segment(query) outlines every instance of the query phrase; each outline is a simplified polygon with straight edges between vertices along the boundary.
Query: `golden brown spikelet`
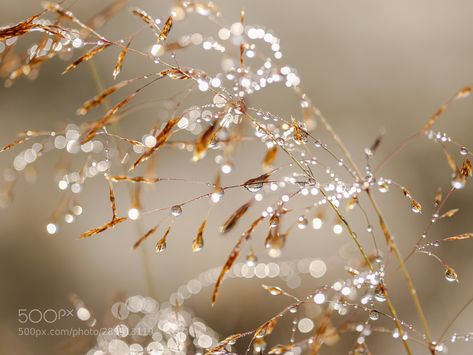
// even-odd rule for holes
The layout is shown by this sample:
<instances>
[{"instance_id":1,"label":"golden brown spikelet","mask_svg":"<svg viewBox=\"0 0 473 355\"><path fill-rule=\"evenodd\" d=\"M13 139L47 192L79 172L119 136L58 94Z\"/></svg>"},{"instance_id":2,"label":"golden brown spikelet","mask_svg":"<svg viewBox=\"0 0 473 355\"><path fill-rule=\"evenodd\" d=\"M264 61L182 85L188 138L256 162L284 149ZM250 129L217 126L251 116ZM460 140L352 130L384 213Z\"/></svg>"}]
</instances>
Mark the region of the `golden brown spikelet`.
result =
<instances>
[{"instance_id":1,"label":"golden brown spikelet","mask_svg":"<svg viewBox=\"0 0 473 355\"><path fill-rule=\"evenodd\" d=\"M192 250L195 252L202 250L204 245L203 234L207 222L206 218L202 223L198 230L196 237L194 238L192 246Z\"/></svg>"},{"instance_id":2,"label":"golden brown spikelet","mask_svg":"<svg viewBox=\"0 0 473 355\"><path fill-rule=\"evenodd\" d=\"M220 232L225 234L226 233L230 231L243 216L248 210L251 205L252 205L253 199L251 199L251 200L242 205L229 216L220 228Z\"/></svg>"},{"instance_id":3,"label":"golden brown spikelet","mask_svg":"<svg viewBox=\"0 0 473 355\"><path fill-rule=\"evenodd\" d=\"M172 134L172 130L179 121L181 117L174 117L167 122L165 126L156 138L156 142L154 146L150 148L138 158L130 168L129 171L133 171L140 163L146 160L166 142Z\"/></svg>"},{"instance_id":4,"label":"golden brown spikelet","mask_svg":"<svg viewBox=\"0 0 473 355\"><path fill-rule=\"evenodd\" d=\"M213 123L213 124L209 126L199 138L196 143L194 149L193 161L196 162L200 160L205 156L208 149L208 146L217 132L218 130L218 126L216 122Z\"/></svg>"},{"instance_id":5,"label":"golden brown spikelet","mask_svg":"<svg viewBox=\"0 0 473 355\"><path fill-rule=\"evenodd\" d=\"M268 353L269 354L281 354L285 353L294 348L295 345L294 344L290 344L284 345L278 344L270 349Z\"/></svg>"},{"instance_id":6,"label":"golden brown spikelet","mask_svg":"<svg viewBox=\"0 0 473 355\"><path fill-rule=\"evenodd\" d=\"M438 219L449 218L455 215L459 210L458 208L454 208L456 209L451 209L442 214Z\"/></svg>"},{"instance_id":7,"label":"golden brown spikelet","mask_svg":"<svg viewBox=\"0 0 473 355\"><path fill-rule=\"evenodd\" d=\"M249 239L252 233L257 226L264 220L264 216L260 216L260 217L253 221L251 225L241 236L233 248L226 262L222 268L218 278L214 286L211 300L211 304L214 305L218 295L219 289L225 275L230 269L240 254L241 250L241 245L244 241Z\"/></svg>"},{"instance_id":8,"label":"golden brown spikelet","mask_svg":"<svg viewBox=\"0 0 473 355\"><path fill-rule=\"evenodd\" d=\"M116 212L116 202L113 187L112 183L109 179L108 181L109 189L109 198L111 206L112 212L112 220L116 218L117 213Z\"/></svg>"},{"instance_id":9,"label":"golden brown spikelet","mask_svg":"<svg viewBox=\"0 0 473 355\"><path fill-rule=\"evenodd\" d=\"M216 353L218 353L224 350L226 346L230 344L234 344L237 340L250 334L252 333L250 332L246 332L244 333L240 333L229 336L223 340L219 342L216 346L209 349L207 351L204 355L212 355Z\"/></svg>"},{"instance_id":10,"label":"golden brown spikelet","mask_svg":"<svg viewBox=\"0 0 473 355\"><path fill-rule=\"evenodd\" d=\"M137 8L132 8L134 9L131 9L132 14L136 16L142 20L144 22L156 33L157 27L155 20L145 11L141 9Z\"/></svg>"},{"instance_id":11,"label":"golden brown spikelet","mask_svg":"<svg viewBox=\"0 0 473 355\"><path fill-rule=\"evenodd\" d=\"M173 16L169 16L164 25L158 36L158 41L162 41L166 40L171 29L173 24Z\"/></svg>"},{"instance_id":12,"label":"golden brown spikelet","mask_svg":"<svg viewBox=\"0 0 473 355\"><path fill-rule=\"evenodd\" d=\"M442 189L440 188L438 188L435 195L434 200L434 206L437 207L439 206L442 201L443 198L442 193Z\"/></svg>"},{"instance_id":13,"label":"golden brown spikelet","mask_svg":"<svg viewBox=\"0 0 473 355\"><path fill-rule=\"evenodd\" d=\"M93 48L86 53L82 56L66 67L62 74L65 74L71 70L75 68L80 64L89 60L102 51L107 48L110 47L111 43L104 43L103 45L99 45Z\"/></svg>"},{"instance_id":14,"label":"golden brown spikelet","mask_svg":"<svg viewBox=\"0 0 473 355\"><path fill-rule=\"evenodd\" d=\"M118 224L123 222L129 218L125 217L118 217L107 223L99 227L94 228L82 234L80 238L82 239L85 238L101 233L104 231L112 228Z\"/></svg>"},{"instance_id":15,"label":"golden brown spikelet","mask_svg":"<svg viewBox=\"0 0 473 355\"><path fill-rule=\"evenodd\" d=\"M114 68L113 73L113 78L116 79L116 77L120 74L123 64L123 62L128 51L128 49L131 43L131 40L130 40L125 47L123 47L118 56L117 61Z\"/></svg>"},{"instance_id":16,"label":"golden brown spikelet","mask_svg":"<svg viewBox=\"0 0 473 355\"><path fill-rule=\"evenodd\" d=\"M148 184L155 183L162 181L162 179L160 178L148 178L140 176L134 177L127 176L121 175L117 175L119 176L109 176L108 178L113 181L116 182L121 181L125 181L135 183L144 183Z\"/></svg>"},{"instance_id":17,"label":"golden brown spikelet","mask_svg":"<svg viewBox=\"0 0 473 355\"><path fill-rule=\"evenodd\" d=\"M473 238L473 233L463 233L465 234L461 234L445 238L444 241L452 241L468 239Z\"/></svg>"},{"instance_id":18,"label":"golden brown spikelet","mask_svg":"<svg viewBox=\"0 0 473 355\"><path fill-rule=\"evenodd\" d=\"M162 252L166 249L167 245L167 238L170 232L171 228L170 226L169 226L162 237L157 243L155 247L155 251L158 253Z\"/></svg>"},{"instance_id":19,"label":"golden brown spikelet","mask_svg":"<svg viewBox=\"0 0 473 355\"><path fill-rule=\"evenodd\" d=\"M24 137L16 140L15 141L4 146L0 149L0 153L11 149L16 146L24 142L29 138Z\"/></svg>"},{"instance_id":20,"label":"golden brown spikelet","mask_svg":"<svg viewBox=\"0 0 473 355\"><path fill-rule=\"evenodd\" d=\"M10 38L17 37L25 34L29 32L33 29L40 26L33 21L37 20L43 13L42 11L41 13L34 15L23 21L13 26L8 27L0 29L0 41L4 41Z\"/></svg>"},{"instance_id":21,"label":"golden brown spikelet","mask_svg":"<svg viewBox=\"0 0 473 355\"><path fill-rule=\"evenodd\" d=\"M262 166L265 171L269 170L271 167L271 166L275 160L278 150L277 146L273 146L273 147L268 149L263 159Z\"/></svg>"},{"instance_id":22,"label":"golden brown spikelet","mask_svg":"<svg viewBox=\"0 0 473 355\"><path fill-rule=\"evenodd\" d=\"M473 174L473 166L469 159L465 159L460 170L460 173L465 177L471 177Z\"/></svg>"},{"instance_id":23,"label":"golden brown spikelet","mask_svg":"<svg viewBox=\"0 0 473 355\"><path fill-rule=\"evenodd\" d=\"M157 225L155 226L149 230L135 242L132 248L134 250L135 250L150 236L155 233L159 225Z\"/></svg>"},{"instance_id":24,"label":"golden brown spikelet","mask_svg":"<svg viewBox=\"0 0 473 355\"><path fill-rule=\"evenodd\" d=\"M458 168L456 163L453 157L452 156L444 146L442 146L444 153L447 159L447 161L451 169L454 173L457 173L459 169Z\"/></svg>"}]
</instances>

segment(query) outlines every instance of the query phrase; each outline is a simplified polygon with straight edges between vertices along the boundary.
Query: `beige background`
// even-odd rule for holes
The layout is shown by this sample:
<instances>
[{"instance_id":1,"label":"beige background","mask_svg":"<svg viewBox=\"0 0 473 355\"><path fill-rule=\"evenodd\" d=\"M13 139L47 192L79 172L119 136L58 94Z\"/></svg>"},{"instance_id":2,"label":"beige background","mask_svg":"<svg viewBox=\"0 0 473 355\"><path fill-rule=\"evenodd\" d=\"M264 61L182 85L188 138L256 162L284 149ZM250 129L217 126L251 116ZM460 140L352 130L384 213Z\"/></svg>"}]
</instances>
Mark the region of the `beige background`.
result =
<instances>
[{"instance_id":1,"label":"beige background","mask_svg":"<svg viewBox=\"0 0 473 355\"><path fill-rule=\"evenodd\" d=\"M377 160L405 137L418 129L440 104L460 88L473 82L472 71L473 55L471 17L473 3L469 1L320 1L217 1L229 23L238 21L240 8L246 9L248 23L263 24L280 36L285 61L298 69L304 87L350 148L358 162L362 163L364 147L370 144L381 127L387 131ZM46 235L44 226L59 196L49 172L60 156L51 154L39 162L39 179L32 186L21 180L16 189L14 206L0 211L0 301L0 345L10 347L9 353L51 354L64 339L16 337L18 308L60 308L68 305L67 295L75 291L99 315L108 311L109 301L119 290L131 295L147 293L140 252L131 253L129 248L138 234L130 223L96 238L84 241L77 239L81 232L104 221L102 213L109 213L103 182L96 178L83 194L84 214L75 224L65 227L54 237ZM0 88L0 145L9 142L19 130L56 128L56 122L81 122L74 114L76 107L94 94L95 88L86 66L65 77L59 75L66 63L55 61L47 64L35 82L22 80L9 89ZM424 216L412 216L404 199L396 192L378 197L404 253L412 246L429 217L430 203L437 187L448 188L450 172L439 146L420 138L384 170L384 174L409 187L427 208ZM204 251L198 256L190 252L191 241L203 215L198 206L185 211L175 229L167 253L152 256L152 243L145 245L150 256L156 295L162 302L183 283L206 269L223 264L237 234L223 239L216 231L217 224L244 198L235 192L212 217ZM438 253L459 272L461 282L457 285L445 282L441 268L433 259L418 255L409 265L434 336L438 336L450 318L472 294L472 262L473 242L465 241L444 246ZM224 284L218 304L210 310L208 289L188 304L212 326L224 335L251 328L284 305L283 301L271 301L254 280L232 280ZM331 282L345 275L337 252L346 240L326 232L297 234L290 241L282 258L319 257L328 262L329 272L320 282ZM472 147L472 122L473 102L468 98L450 109L437 128L444 129L456 140ZM454 220L439 223L433 231L436 238L472 230L471 213L472 184L453 196L447 207L462 209ZM160 154L159 172L181 176L192 174L211 180L213 170L209 162L188 169L188 155L180 153L173 155ZM282 115L299 114L296 102L277 91L257 96L251 103ZM0 5L0 23L13 23L37 11L38 1L4 1ZM413 322L421 329L401 278L395 272L391 277L391 288L402 319ZM255 146L246 145L237 152L235 181L251 177L259 162L250 163ZM181 198L193 192L190 187L172 189L168 187L156 190L145 202L150 207ZM385 334L367 340L374 354L400 354L401 346ZM125 12L107 26L105 33L123 34L136 27L136 19ZM168 13L169 3L137 0L136 4L154 15L163 17ZM460 332L473 331L473 308L469 308L451 330ZM176 33L203 28L208 33L216 27L191 18L175 29ZM113 56L104 55L96 61L107 84L111 82ZM141 58L130 57L125 63L124 77L144 72ZM84 1L76 3L77 15L85 17L98 9L97 1ZM206 67L206 56L189 57L183 52L177 56L183 63ZM473 347L466 343L450 346L450 354L472 354ZM303 286L295 292L302 296L318 284L305 278ZM326 353L343 353L354 339L351 334L344 345ZM15 154L7 153L0 157L1 168L10 164ZM128 207L124 190L119 192L121 212ZM158 86L149 96L167 94L166 86ZM152 111L145 111L142 118L144 123ZM133 126L137 137L145 132ZM152 218L143 222L146 227L153 224ZM276 342L288 341L287 335ZM418 354L427 353L415 347Z\"/></svg>"}]
</instances>

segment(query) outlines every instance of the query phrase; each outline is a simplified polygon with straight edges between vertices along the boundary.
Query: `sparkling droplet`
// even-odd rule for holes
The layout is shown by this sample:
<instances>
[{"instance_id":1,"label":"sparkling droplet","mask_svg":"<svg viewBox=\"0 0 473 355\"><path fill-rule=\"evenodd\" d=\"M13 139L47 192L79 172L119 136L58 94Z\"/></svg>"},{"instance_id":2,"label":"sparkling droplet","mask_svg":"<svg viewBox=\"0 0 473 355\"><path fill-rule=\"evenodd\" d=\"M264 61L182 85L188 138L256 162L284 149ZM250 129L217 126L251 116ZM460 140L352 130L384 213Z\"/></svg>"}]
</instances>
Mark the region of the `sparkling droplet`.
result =
<instances>
[{"instance_id":1,"label":"sparkling droplet","mask_svg":"<svg viewBox=\"0 0 473 355\"><path fill-rule=\"evenodd\" d=\"M374 298L379 302L385 302L386 300L386 296L385 292L384 287L383 285L379 284L376 288L374 292Z\"/></svg>"},{"instance_id":2,"label":"sparkling droplet","mask_svg":"<svg viewBox=\"0 0 473 355\"><path fill-rule=\"evenodd\" d=\"M253 350L255 354L263 354L267 346L267 344L265 340L263 338L265 334L264 330L260 335L259 332L256 336L256 338L253 344Z\"/></svg>"},{"instance_id":3,"label":"sparkling droplet","mask_svg":"<svg viewBox=\"0 0 473 355\"><path fill-rule=\"evenodd\" d=\"M276 258L280 256L285 243L285 238L279 234L270 232L268 236L265 241L265 247L268 249L268 253L270 257Z\"/></svg>"},{"instance_id":4,"label":"sparkling droplet","mask_svg":"<svg viewBox=\"0 0 473 355\"><path fill-rule=\"evenodd\" d=\"M389 186L385 183L383 183L378 186L378 190L383 193L385 193L389 191Z\"/></svg>"},{"instance_id":5,"label":"sparkling droplet","mask_svg":"<svg viewBox=\"0 0 473 355\"><path fill-rule=\"evenodd\" d=\"M465 185L465 182L466 180L464 176L460 174L456 174L451 183L452 187L456 189L463 189Z\"/></svg>"},{"instance_id":6,"label":"sparkling droplet","mask_svg":"<svg viewBox=\"0 0 473 355\"><path fill-rule=\"evenodd\" d=\"M211 194L210 198L213 203L217 203L220 202L220 201L224 195L224 191L223 188L219 187L217 187Z\"/></svg>"},{"instance_id":7,"label":"sparkling droplet","mask_svg":"<svg viewBox=\"0 0 473 355\"><path fill-rule=\"evenodd\" d=\"M422 209L421 204L415 200L413 198L411 201L411 210L415 213L420 213Z\"/></svg>"},{"instance_id":8,"label":"sparkling droplet","mask_svg":"<svg viewBox=\"0 0 473 355\"><path fill-rule=\"evenodd\" d=\"M263 186L263 182L252 182L251 184L247 184L243 186L249 191L253 193L255 193L261 190Z\"/></svg>"},{"instance_id":9,"label":"sparkling droplet","mask_svg":"<svg viewBox=\"0 0 473 355\"><path fill-rule=\"evenodd\" d=\"M380 315L378 311L376 310L370 310L369 314L369 318L374 321L379 319Z\"/></svg>"},{"instance_id":10,"label":"sparkling droplet","mask_svg":"<svg viewBox=\"0 0 473 355\"><path fill-rule=\"evenodd\" d=\"M47 223L46 229L48 233L52 235L56 233L57 233L58 229L58 228L57 224L53 223L49 223L48 225Z\"/></svg>"},{"instance_id":11,"label":"sparkling droplet","mask_svg":"<svg viewBox=\"0 0 473 355\"><path fill-rule=\"evenodd\" d=\"M448 353L448 349L445 344L441 343L435 345L435 351L442 354L446 354Z\"/></svg>"},{"instance_id":12,"label":"sparkling droplet","mask_svg":"<svg viewBox=\"0 0 473 355\"><path fill-rule=\"evenodd\" d=\"M302 318L298 323L298 328L301 333L307 333L311 331L314 327L314 323L311 319L307 318Z\"/></svg>"},{"instance_id":13,"label":"sparkling droplet","mask_svg":"<svg viewBox=\"0 0 473 355\"><path fill-rule=\"evenodd\" d=\"M72 46L75 48L79 48L82 47L83 43L81 39L79 38L75 38L72 42Z\"/></svg>"},{"instance_id":14,"label":"sparkling droplet","mask_svg":"<svg viewBox=\"0 0 473 355\"><path fill-rule=\"evenodd\" d=\"M137 220L140 216L140 211L136 208L130 208L128 212L128 217L132 220Z\"/></svg>"},{"instance_id":15,"label":"sparkling droplet","mask_svg":"<svg viewBox=\"0 0 473 355\"><path fill-rule=\"evenodd\" d=\"M194 240L192 246L192 250L193 252L197 252L202 250L204 246L204 241L201 235L199 234Z\"/></svg>"},{"instance_id":16,"label":"sparkling droplet","mask_svg":"<svg viewBox=\"0 0 473 355\"><path fill-rule=\"evenodd\" d=\"M461 147L460 152L460 153L462 156L466 156L468 153L468 149L465 147Z\"/></svg>"},{"instance_id":17,"label":"sparkling droplet","mask_svg":"<svg viewBox=\"0 0 473 355\"><path fill-rule=\"evenodd\" d=\"M454 269L451 269L453 268L447 266L445 270L445 279L450 282L458 282L458 276Z\"/></svg>"},{"instance_id":18,"label":"sparkling droplet","mask_svg":"<svg viewBox=\"0 0 473 355\"><path fill-rule=\"evenodd\" d=\"M392 337L396 339L399 338L400 334L398 329L395 329L393 332Z\"/></svg>"},{"instance_id":19,"label":"sparkling droplet","mask_svg":"<svg viewBox=\"0 0 473 355\"><path fill-rule=\"evenodd\" d=\"M323 222L321 218L320 218L317 217L312 220L312 227L316 230L320 229L322 226Z\"/></svg>"},{"instance_id":20,"label":"sparkling droplet","mask_svg":"<svg viewBox=\"0 0 473 355\"><path fill-rule=\"evenodd\" d=\"M171 214L176 217L181 215L182 213L182 207L180 205L176 205L171 208Z\"/></svg>"},{"instance_id":21,"label":"sparkling droplet","mask_svg":"<svg viewBox=\"0 0 473 355\"><path fill-rule=\"evenodd\" d=\"M246 265L248 266L252 266L256 265L257 261L258 260L256 255L252 249L247 255L246 258Z\"/></svg>"},{"instance_id":22,"label":"sparkling droplet","mask_svg":"<svg viewBox=\"0 0 473 355\"><path fill-rule=\"evenodd\" d=\"M284 293L284 292L280 287L276 287L263 285L263 286L271 295L276 296L283 295Z\"/></svg>"},{"instance_id":23,"label":"sparkling droplet","mask_svg":"<svg viewBox=\"0 0 473 355\"><path fill-rule=\"evenodd\" d=\"M338 224L335 224L333 227L333 232L336 234L341 234L343 230L343 229L342 225Z\"/></svg>"},{"instance_id":24,"label":"sparkling droplet","mask_svg":"<svg viewBox=\"0 0 473 355\"><path fill-rule=\"evenodd\" d=\"M275 228L279 226L279 215L275 214L271 217L269 224L271 229L272 228Z\"/></svg>"},{"instance_id":25,"label":"sparkling droplet","mask_svg":"<svg viewBox=\"0 0 473 355\"><path fill-rule=\"evenodd\" d=\"M300 229L304 229L306 228L308 224L308 220L304 216L300 216L298 219L298 228Z\"/></svg>"},{"instance_id":26,"label":"sparkling droplet","mask_svg":"<svg viewBox=\"0 0 473 355\"><path fill-rule=\"evenodd\" d=\"M80 205L76 205L72 207L72 209L73 213L77 216L82 214L83 210L83 209Z\"/></svg>"},{"instance_id":27,"label":"sparkling droplet","mask_svg":"<svg viewBox=\"0 0 473 355\"><path fill-rule=\"evenodd\" d=\"M232 163L228 162L225 163L221 165L221 169L222 173L226 174L230 174L231 173L233 168Z\"/></svg>"},{"instance_id":28,"label":"sparkling droplet","mask_svg":"<svg viewBox=\"0 0 473 355\"><path fill-rule=\"evenodd\" d=\"M323 304L325 301L325 295L322 293L318 293L314 295L314 302L317 304Z\"/></svg>"}]
</instances>

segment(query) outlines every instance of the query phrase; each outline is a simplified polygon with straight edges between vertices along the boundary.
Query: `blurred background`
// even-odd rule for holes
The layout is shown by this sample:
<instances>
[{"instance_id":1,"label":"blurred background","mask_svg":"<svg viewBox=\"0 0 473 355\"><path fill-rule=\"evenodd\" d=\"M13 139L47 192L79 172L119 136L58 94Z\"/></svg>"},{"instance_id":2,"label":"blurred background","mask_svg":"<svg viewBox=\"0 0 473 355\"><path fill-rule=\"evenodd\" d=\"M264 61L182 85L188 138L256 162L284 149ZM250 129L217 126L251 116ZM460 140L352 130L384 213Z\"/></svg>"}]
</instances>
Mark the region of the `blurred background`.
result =
<instances>
[{"instance_id":1,"label":"blurred background","mask_svg":"<svg viewBox=\"0 0 473 355\"><path fill-rule=\"evenodd\" d=\"M473 55L471 17L473 3L466 0L451 2L435 0L380 2L366 0L346 1L301 1L279 2L261 0L257 2L248 1L216 2L228 24L239 21L240 10L245 9L247 23L263 25L281 38L283 61L297 69L304 88L350 149L356 161L363 165L363 149L371 144L382 128L386 132L374 162L379 161L403 139L418 130L440 105L459 89L473 82ZM155 255L152 241L144 246L152 277L151 284L146 282L142 251L131 252L130 247L140 234L135 225L129 223L91 239L79 240L80 233L103 223L109 212L105 183L96 177L79 196L85 212L74 224L64 225L54 237L46 233L45 226L60 197L51 173L61 156L51 153L37 163L38 179L33 185L21 179L15 189L13 206L0 210L0 354L30 354L83 353L83 349L72 347L66 337L27 337L18 335L18 309L69 308L69 294L76 293L98 318L109 312L111 302L119 295L150 295L163 302L184 283L210 268L223 265L243 226L228 236L221 236L217 229L226 216L250 196L247 192L232 192L225 196L226 203L213 211L207 229L204 251L196 254L191 251L192 240L205 214L207 202L203 201L185 211L175 225L166 253ZM44 65L37 81L19 80L11 89L0 88L0 146L13 141L16 133L29 129L56 129L67 123L79 123L84 119L75 115L76 108L97 92L86 64L65 76L60 75L67 62L54 60ZM440 146L420 137L385 168L381 174L407 186L425 207L423 215L412 214L404 197L396 191L377 197L404 255L412 248L431 215L433 195L438 187L449 189L451 173ZM436 252L459 273L460 284L446 282L441 265L424 255L416 255L408 263L434 337L438 337L450 319L473 294L473 241L463 241L444 245ZM223 336L254 328L287 304L288 300L271 298L260 286L261 279L232 279L224 282L216 306L210 307L210 289L206 289L186 302L190 308ZM320 258L327 264L327 272L321 279L303 278L294 293L302 297L315 288L345 277L343 250L347 249L348 234L334 236L329 228L316 231L309 229L295 233L289 240L281 259ZM472 231L472 186L468 183L464 190L454 193L446 208L460 208L455 218L437 223L432 232L432 239ZM168 150L173 154L159 154L157 174L180 177L189 176L210 181L216 172L211 158L191 167L189 153ZM454 103L436 127L467 147L472 147L473 100L467 99ZM227 181L243 181L258 174L264 151L255 143L243 144L234 154L235 171ZM298 101L286 91L276 89L253 96L250 104L286 117L299 115ZM403 280L392 264L388 274L392 297L402 319L421 328ZM195 186L166 185L150 191L143 202L148 208L165 205L195 193ZM39 2L34 0L5 1L1 5L0 24L13 24L39 11ZM139 27L138 20L123 10L101 31L117 39ZM401 354L403 345L382 333L367 340L373 354ZM184 50L176 55L179 63L207 69L218 62L206 52ZM150 109L137 114L122 131L139 138L159 113ZM195 31L215 35L216 26L194 16L174 25L175 35ZM165 1L132 1L132 5L145 9L154 16L166 18L173 3ZM116 53L105 53L94 59L105 84L110 86ZM125 61L122 78L137 76L153 65L131 54ZM100 9L96 1L80 0L72 7L77 17L86 19ZM473 310L472 306L462 314L451 330L460 333L473 331ZM348 335L334 347L323 348L322 353L343 354L353 344L356 335ZM177 88L176 84L162 82L144 96L168 96ZM470 343L449 344L449 354L473 354ZM126 188L117 191L118 209L125 214L129 203ZM282 328L275 333L274 344L289 341L289 328ZM0 168L10 167L15 152L0 154ZM259 235L260 245L254 245L261 262L270 260L262 246L263 235ZM356 228L365 228L359 215L348 216ZM141 221L143 231L154 223L152 215ZM63 320L61 326L77 326L79 321ZM325 136L320 125L313 134ZM414 344L415 354L427 352Z\"/></svg>"}]
</instances>

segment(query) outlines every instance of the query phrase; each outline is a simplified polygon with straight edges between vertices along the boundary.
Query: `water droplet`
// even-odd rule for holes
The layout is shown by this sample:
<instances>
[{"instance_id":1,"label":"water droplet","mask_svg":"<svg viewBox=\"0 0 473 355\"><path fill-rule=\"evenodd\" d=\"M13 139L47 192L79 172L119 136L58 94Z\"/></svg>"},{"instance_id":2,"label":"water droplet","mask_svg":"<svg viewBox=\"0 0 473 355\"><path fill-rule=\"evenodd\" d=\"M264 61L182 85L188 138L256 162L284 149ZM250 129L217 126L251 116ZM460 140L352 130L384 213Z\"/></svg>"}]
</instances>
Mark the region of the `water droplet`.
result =
<instances>
[{"instance_id":1,"label":"water droplet","mask_svg":"<svg viewBox=\"0 0 473 355\"><path fill-rule=\"evenodd\" d=\"M256 254L252 250L247 254L246 259L246 265L248 266L252 266L256 265L258 259L257 258Z\"/></svg>"},{"instance_id":2,"label":"water droplet","mask_svg":"<svg viewBox=\"0 0 473 355\"><path fill-rule=\"evenodd\" d=\"M268 249L268 253L270 257L276 258L280 256L285 243L285 238L279 234L270 232L268 236L265 241L265 247Z\"/></svg>"},{"instance_id":3,"label":"water droplet","mask_svg":"<svg viewBox=\"0 0 473 355\"><path fill-rule=\"evenodd\" d=\"M270 219L269 223L270 227L271 228L275 228L279 226L279 220L280 222L279 216L278 214L274 214Z\"/></svg>"},{"instance_id":4,"label":"water droplet","mask_svg":"<svg viewBox=\"0 0 473 355\"><path fill-rule=\"evenodd\" d=\"M262 335L258 334L253 344L253 350L255 354L263 354L267 346L267 344L265 340L263 338L265 334L264 330Z\"/></svg>"},{"instance_id":5,"label":"water droplet","mask_svg":"<svg viewBox=\"0 0 473 355\"><path fill-rule=\"evenodd\" d=\"M224 191L223 188L219 187L217 187L212 193L210 197L210 198L213 203L217 203L220 202L220 201L224 195Z\"/></svg>"},{"instance_id":6,"label":"water droplet","mask_svg":"<svg viewBox=\"0 0 473 355\"><path fill-rule=\"evenodd\" d=\"M337 223L337 225L336 223L333 227L333 232L336 234L341 234L343 230L343 229L342 225L341 225Z\"/></svg>"},{"instance_id":7,"label":"water droplet","mask_svg":"<svg viewBox=\"0 0 473 355\"><path fill-rule=\"evenodd\" d=\"M231 173L233 168L232 163L228 162L225 163L221 165L221 170L224 174L228 174Z\"/></svg>"},{"instance_id":8,"label":"water droplet","mask_svg":"<svg viewBox=\"0 0 473 355\"><path fill-rule=\"evenodd\" d=\"M376 310L370 310L369 314L369 318L374 321L379 319L380 315L378 311Z\"/></svg>"},{"instance_id":9,"label":"water droplet","mask_svg":"<svg viewBox=\"0 0 473 355\"><path fill-rule=\"evenodd\" d=\"M442 343L440 343L435 346L435 350L439 353L443 354L447 354L448 353L448 349L446 345Z\"/></svg>"},{"instance_id":10,"label":"water droplet","mask_svg":"<svg viewBox=\"0 0 473 355\"><path fill-rule=\"evenodd\" d=\"M445 270L445 279L450 282L458 282L458 276L454 269L450 267L447 266Z\"/></svg>"},{"instance_id":11,"label":"water droplet","mask_svg":"<svg viewBox=\"0 0 473 355\"><path fill-rule=\"evenodd\" d=\"M200 232L194 240L192 246L192 251L194 252L198 252L202 250L204 246L204 240L201 233Z\"/></svg>"},{"instance_id":12,"label":"water droplet","mask_svg":"<svg viewBox=\"0 0 473 355\"><path fill-rule=\"evenodd\" d=\"M46 229L48 233L52 235L56 233L57 233L58 229L58 228L57 224L53 223L49 223L48 225L47 223Z\"/></svg>"},{"instance_id":13,"label":"water droplet","mask_svg":"<svg viewBox=\"0 0 473 355\"><path fill-rule=\"evenodd\" d=\"M266 289L271 295L276 296L283 295L284 293L284 291L279 287L269 287L265 286Z\"/></svg>"},{"instance_id":14,"label":"water droplet","mask_svg":"<svg viewBox=\"0 0 473 355\"><path fill-rule=\"evenodd\" d=\"M81 39L79 38L75 38L72 42L72 46L75 48L79 48L82 47L83 43Z\"/></svg>"},{"instance_id":15,"label":"water droplet","mask_svg":"<svg viewBox=\"0 0 473 355\"><path fill-rule=\"evenodd\" d=\"M264 337L266 333L265 329L263 328L261 329L255 334L255 338L260 339Z\"/></svg>"},{"instance_id":16,"label":"water droplet","mask_svg":"<svg viewBox=\"0 0 473 355\"><path fill-rule=\"evenodd\" d=\"M462 156L466 156L468 153L468 149L465 147L461 147L460 152L460 153Z\"/></svg>"},{"instance_id":17,"label":"water droplet","mask_svg":"<svg viewBox=\"0 0 473 355\"><path fill-rule=\"evenodd\" d=\"M65 213L64 219L66 223L72 223L74 220L74 216L72 214L68 213L66 215Z\"/></svg>"},{"instance_id":18,"label":"water droplet","mask_svg":"<svg viewBox=\"0 0 473 355\"><path fill-rule=\"evenodd\" d=\"M220 108L225 106L226 102L227 102L226 98L219 94L216 94L213 99L213 104L214 102L215 106Z\"/></svg>"},{"instance_id":19,"label":"water droplet","mask_svg":"<svg viewBox=\"0 0 473 355\"><path fill-rule=\"evenodd\" d=\"M312 220L312 227L317 230L321 228L323 223L322 219L317 217Z\"/></svg>"},{"instance_id":20,"label":"water droplet","mask_svg":"<svg viewBox=\"0 0 473 355\"><path fill-rule=\"evenodd\" d=\"M384 288L385 287L381 284L379 284L376 288L374 292L374 298L379 302L385 302L386 300L386 296Z\"/></svg>"},{"instance_id":21,"label":"water droplet","mask_svg":"<svg viewBox=\"0 0 473 355\"><path fill-rule=\"evenodd\" d=\"M413 198L411 201L411 210L415 213L420 213L422 209L421 204L415 200Z\"/></svg>"},{"instance_id":22,"label":"water droplet","mask_svg":"<svg viewBox=\"0 0 473 355\"><path fill-rule=\"evenodd\" d=\"M181 215L182 213L182 207L180 205L176 205L171 208L171 214L176 217Z\"/></svg>"},{"instance_id":23,"label":"water droplet","mask_svg":"<svg viewBox=\"0 0 473 355\"><path fill-rule=\"evenodd\" d=\"M252 183L244 185L245 188L249 191L253 193L255 193L261 190L263 186L263 182L252 182Z\"/></svg>"},{"instance_id":24,"label":"water droplet","mask_svg":"<svg viewBox=\"0 0 473 355\"><path fill-rule=\"evenodd\" d=\"M314 295L314 302L317 304L321 304L325 302L325 295L322 293L318 293Z\"/></svg>"},{"instance_id":25,"label":"water droplet","mask_svg":"<svg viewBox=\"0 0 473 355\"><path fill-rule=\"evenodd\" d=\"M72 212L77 216L82 214L83 210L83 209L80 205L76 205L72 207Z\"/></svg>"},{"instance_id":26,"label":"water droplet","mask_svg":"<svg viewBox=\"0 0 473 355\"><path fill-rule=\"evenodd\" d=\"M463 189L465 185L466 178L461 174L456 174L451 183L452 187L456 189Z\"/></svg>"},{"instance_id":27,"label":"water droplet","mask_svg":"<svg viewBox=\"0 0 473 355\"><path fill-rule=\"evenodd\" d=\"M140 211L136 208L130 208L128 212L128 217L132 220L137 220L140 216Z\"/></svg>"},{"instance_id":28,"label":"water droplet","mask_svg":"<svg viewBox=\"0 0 473 355\"><path fill-rule=\"evenodd\" d=\"M306 228L308 224L308 220L304 216L300 216L298 219L298 228L300 229L304 229Z\"/></svg>"},{"instance_id":29,"label":"water droplet","mask_svg":"<svg viewBox=\"0 0 473 355\"><path fill-rule=\"evenodd\" d=\"M389 187L387 183L383 183L378 186L378 190L382 193L385 193L389 191Z\"/></svg>"}]
</instances>

